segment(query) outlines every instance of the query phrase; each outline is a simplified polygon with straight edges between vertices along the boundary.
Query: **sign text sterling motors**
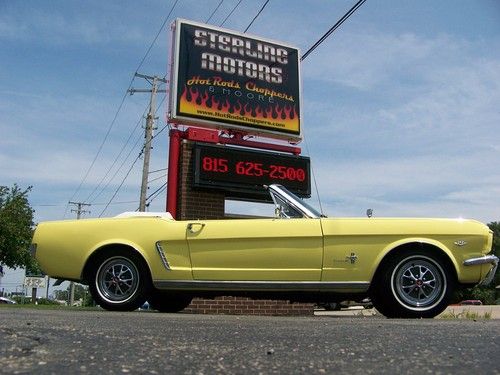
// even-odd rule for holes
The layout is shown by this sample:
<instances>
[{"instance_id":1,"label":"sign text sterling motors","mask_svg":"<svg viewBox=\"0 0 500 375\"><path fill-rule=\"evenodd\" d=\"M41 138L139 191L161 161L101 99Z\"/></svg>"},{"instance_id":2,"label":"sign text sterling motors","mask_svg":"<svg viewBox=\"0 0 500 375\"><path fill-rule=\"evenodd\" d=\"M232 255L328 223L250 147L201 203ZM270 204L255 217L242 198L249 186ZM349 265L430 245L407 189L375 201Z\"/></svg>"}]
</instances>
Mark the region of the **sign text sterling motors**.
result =
<instances>
[{"instance_id":1,"label":"sign text sterling motors","mask_svg":"<svg viewBox=\"0 0 500 375\"><path fill-rule=\"evenodd\" d=\"M283 139L299 140L301 135L300 120L299 54L298 49L273 42L252 38L230 31L177 19L175 26L176 53L172 79L170 114L171 121L186 124L239 130L249 133L266 135Z\"/></svg>"}]
</instances>

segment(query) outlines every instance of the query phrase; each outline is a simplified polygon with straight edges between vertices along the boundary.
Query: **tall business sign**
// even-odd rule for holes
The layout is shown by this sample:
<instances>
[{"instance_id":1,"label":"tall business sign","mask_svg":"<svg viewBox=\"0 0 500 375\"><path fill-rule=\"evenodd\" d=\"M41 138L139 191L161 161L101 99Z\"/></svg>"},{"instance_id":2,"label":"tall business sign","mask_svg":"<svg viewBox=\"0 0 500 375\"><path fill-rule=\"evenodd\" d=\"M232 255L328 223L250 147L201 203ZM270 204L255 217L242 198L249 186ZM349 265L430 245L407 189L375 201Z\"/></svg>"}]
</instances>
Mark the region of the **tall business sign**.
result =
<instances>
[{"instance_id":1,"label":"tall business sign","mask_svg":"<svg viewBox=\"0 0 500 375\"><path fill-rule=\"evenodd\" d=\"M174 24L174 56L172 69L169 117L171 122L189 125L204 126L219 129L227 129L292 141L299 141L301 136L300 80L299 73L299 49L277 42L249 36L232 31L178 19Z\"/></svg>"}]
</instances>

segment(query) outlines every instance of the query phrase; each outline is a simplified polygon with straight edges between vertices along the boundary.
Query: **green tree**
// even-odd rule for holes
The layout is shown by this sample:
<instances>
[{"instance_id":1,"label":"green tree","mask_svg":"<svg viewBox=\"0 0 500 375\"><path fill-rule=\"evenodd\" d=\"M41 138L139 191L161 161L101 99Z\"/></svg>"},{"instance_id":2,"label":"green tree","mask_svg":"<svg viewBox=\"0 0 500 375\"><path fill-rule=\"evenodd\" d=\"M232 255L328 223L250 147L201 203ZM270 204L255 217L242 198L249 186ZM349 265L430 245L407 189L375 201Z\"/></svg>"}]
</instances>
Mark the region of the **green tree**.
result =
<instances>
[{"instance_id":1,"label":"green tree","mask_svg":"<svg viewBox=\"0 0 500 375\"><path fill-rule=\"evenodd\" d=\"M12 268L25 267L37 268L33 259L30 255L29 248L31 242L33 230L33 215L34 211L31 207L28 201L28 194L31 190L31 186L23 191L16 184L11 188L4 186L0 186L0 263Z\"/></svg>"},{"instance_id":2,"label":"green tree","mask_svg":"<svg viewBox=\"0 0 500 375\"><path fill-rule=\"evenodd\" d=\"M500 258L500 222L492 222L488 224L488 226L493 232L493 240L492 253L496 255L496 256ZM492 283L492 287L496 287L494 286L500 285L500 271L497 270L494 280Z\"/></svg>"},{"instance_id":3,"label":"green tree","mask_svg":"<svg viewBox=\"0 0 500 375\"><path fill-rule=\"evenodd\" d=\"M55 300L56 299L60 301L69 301L69 291L67 290L55 290L54 293Z\"/></svg>"},{"instance_id":4,"label":"green tree","mask_svg":"<svg viewBox=\"0 0 500 375\"><path fill-rule=\"evenodd\" d=\"M95 306L95 303L92 298L88 289L88 287L78 283L75 283L74 297L74 301L82 300L82 306L87 307ZM70 298L71 286L69 285L66 290L57 290L53 293L56 299L62 301L66 301L69 303Z\"/></svg>"},{"instance_id":5,"label":"green tree","mask_svg":"<svg viewBox=\"0 0 500 375\"><path fill-rule=\"evenodd\" d=\"M457 302L461 300L474 299L481 300L485 304L495 304L495 300L498 298L497 293L495 287L500 284L500 273L498 270L491 284L486 286L477 286L458 291L456 297ZM493 242L492 249L491 253L496 255L500 257L500 222L492 222L486 225L493 231Z\"/></svg>"}]
</instances>

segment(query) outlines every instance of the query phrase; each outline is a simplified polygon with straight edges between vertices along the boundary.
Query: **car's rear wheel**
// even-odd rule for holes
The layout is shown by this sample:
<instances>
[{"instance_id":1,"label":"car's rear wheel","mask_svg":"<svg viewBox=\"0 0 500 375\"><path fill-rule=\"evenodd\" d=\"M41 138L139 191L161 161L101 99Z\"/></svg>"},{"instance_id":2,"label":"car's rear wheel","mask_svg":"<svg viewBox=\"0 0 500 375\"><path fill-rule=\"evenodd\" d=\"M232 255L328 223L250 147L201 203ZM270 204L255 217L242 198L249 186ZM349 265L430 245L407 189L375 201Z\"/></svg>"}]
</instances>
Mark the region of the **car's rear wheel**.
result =
<instances>
[{"instance_id":1,"label":"car's rear wheel","mask_svg":"<svg viewBox=\"0 0 500 375\"><path fill-rule=\"evenodd\" d=\"M163 291L154 289L151 293L150 297L148 299L151 308L165 313L173 313L181 311L186 308L190 304L192 300L191 296L182 294Z\"/></svg>"},{"instance_id":2,"label":"car's rear wheel","mask_svg":"<svg viewBox=\"0 0 500 375\"><path fill-rule=\"evenodd\" d=\"M112 250L103 254L96 259L90 272L89 283L89 289L96 303L105 309L116 311L132 311L143 305L146 300L151 285L148 271L144 261L139 255L129 251Z\"/></svg>"},{"instance_id":3,"label":"car's rear wheel","mask_svg":"<svg viewBox=\"0 0 500 375\"><path fill-rule=\"evenodd\" d=\"M432 318L442 312L447 306L452 294L455 282L447 262L441 256L417 250L411 250L393 256L382 265L382 269L377 274L373 291L373 302L376 309L389 318Z\"/></svg>"}]
</instances>

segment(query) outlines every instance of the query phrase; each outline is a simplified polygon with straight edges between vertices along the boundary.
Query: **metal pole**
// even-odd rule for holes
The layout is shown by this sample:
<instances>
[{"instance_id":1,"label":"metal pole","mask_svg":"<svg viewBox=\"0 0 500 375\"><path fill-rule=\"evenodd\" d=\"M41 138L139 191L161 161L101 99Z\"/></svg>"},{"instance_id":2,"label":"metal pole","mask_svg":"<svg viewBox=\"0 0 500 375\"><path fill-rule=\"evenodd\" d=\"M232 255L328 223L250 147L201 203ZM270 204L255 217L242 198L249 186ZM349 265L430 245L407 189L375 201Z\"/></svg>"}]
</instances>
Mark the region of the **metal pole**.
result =
<instances>
[{"instance_id":1,"label":"metal pole","mask_svg":"<svg viewBox=\"0 0 500 375\"><path fill-rule=\"evenodd\" d=\"M168 169L167 192L167 205L166 210L176 219L178 219L177 214L177 201L178 179L178 174L180 151L181 135L181 131L175 129L170 130L169 153Z\"/></svg>"},{"instance_id":2,"label":"metal pole","mask_svg":"<svg viewBox=\"0 0 500 375\"><path fill-rule=\"evenodd\" d=\"M81 217L81 214L84 213L91 212L89 211L85 211L82 206L90 206L90 204L83 203L79 202L74 202L70 201L69 203L77 206L77 210L71 210L72 212L76 212L78 221ZM72 280L70 283L70 288L69 305L73 307L74 301L75 284Z\"/></svg>"},{"instance_id":3,"label":"metal pole","mask_svg":"<svg viewBox=\"0 0 500 375\"><path fill-rule=\"evenodd\" d=\"M157 91L158 77L154 76L153 79L150 102L149 112L146 119L145 137L144 152L144 158L141 187L139 211L143 213L146 209L146 198L148 186L149 167L150 161L152 136L154 127L154 123L156 110L156 95Z\"/></svg>"}]
</instances>

